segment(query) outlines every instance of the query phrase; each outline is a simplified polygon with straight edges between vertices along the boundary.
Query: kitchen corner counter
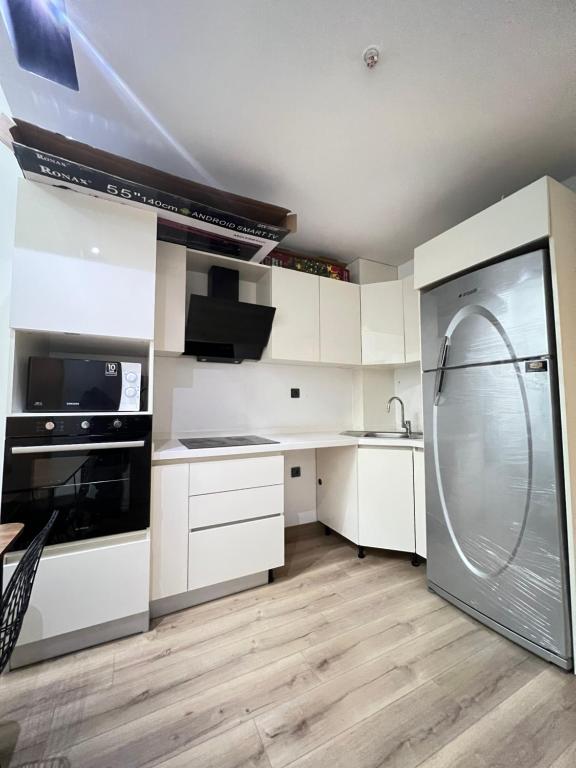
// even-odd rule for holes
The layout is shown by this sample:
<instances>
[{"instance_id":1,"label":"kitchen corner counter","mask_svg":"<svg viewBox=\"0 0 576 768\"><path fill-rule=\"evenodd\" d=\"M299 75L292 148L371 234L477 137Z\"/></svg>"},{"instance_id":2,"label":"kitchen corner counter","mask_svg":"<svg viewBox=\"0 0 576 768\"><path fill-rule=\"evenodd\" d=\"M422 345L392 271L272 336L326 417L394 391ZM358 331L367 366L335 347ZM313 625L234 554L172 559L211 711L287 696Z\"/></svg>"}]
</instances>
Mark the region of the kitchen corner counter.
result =
<instances>
[{"instance_id":1,"label":"kitchen corner counter","mask_svg":"<svg viewBox=\"0 0 576 768\"><path fill-rule=\"evenodd\" d=\"M265 433L261 436L278 442L258 445L192 449L187 449L176 437L169 439L154 439L152 459L154 464L169 462L191 461L197 459L260 454L283 453L290 451L329 448L362 446L423 448L423 439L371 438L360 438L333 432L297 433ZM181 437L193 437L201 435L186 434Z\"/></svg>"},{"instance_id":2,"label":"kitchen corner counter","mask_svg":"<svg viewBox=\"0 0 576 768\"><path fill-rule=\"evenodd\" d=\"M355 438L357 445L362 446L385 447L406 447L423 449L424 445L424 441L423 438L373 438Z\"/></svg>"}]
</instances>

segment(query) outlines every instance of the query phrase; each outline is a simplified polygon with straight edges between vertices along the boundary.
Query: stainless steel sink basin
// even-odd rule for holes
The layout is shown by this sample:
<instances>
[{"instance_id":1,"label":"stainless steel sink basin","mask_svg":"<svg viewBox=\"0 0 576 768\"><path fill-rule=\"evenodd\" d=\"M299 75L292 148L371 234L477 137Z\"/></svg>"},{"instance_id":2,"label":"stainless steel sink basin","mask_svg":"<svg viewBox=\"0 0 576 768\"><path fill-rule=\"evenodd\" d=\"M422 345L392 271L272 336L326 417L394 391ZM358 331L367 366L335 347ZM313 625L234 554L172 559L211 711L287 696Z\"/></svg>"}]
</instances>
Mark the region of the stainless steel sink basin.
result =
<instances>
[{"instance_id":1,"label":"stainless steel sink basin","mask_svg":"<svg viewBox=\"0 0 576 768\"><path fill-rule=\"evenodd\" d=\"M346 431L342 433L344 435L363 438L377 438L410 439L420 439L423 437L423 433L419 432L413 432L409 435L406 431Z\"/></svg>"}]
</instances>

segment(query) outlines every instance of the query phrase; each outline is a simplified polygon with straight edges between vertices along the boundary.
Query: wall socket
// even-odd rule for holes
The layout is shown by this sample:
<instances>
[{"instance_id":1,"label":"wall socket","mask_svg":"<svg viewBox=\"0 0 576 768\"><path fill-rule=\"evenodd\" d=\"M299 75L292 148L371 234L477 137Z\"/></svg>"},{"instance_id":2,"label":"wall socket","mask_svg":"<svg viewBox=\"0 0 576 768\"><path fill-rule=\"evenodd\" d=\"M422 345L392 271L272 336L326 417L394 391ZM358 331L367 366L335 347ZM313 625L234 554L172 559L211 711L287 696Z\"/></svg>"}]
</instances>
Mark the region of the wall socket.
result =
<instances>
[{"instance_id":1,"label":"wall socket","mask_svg":"<svg viewBox=\"0 0 576 768\"><path fill-rule=\"evenodd\" d=\"M291 398L300 398L300 389L298 388L291 388L290 392Z\"/></svg>"},{"instance_id":2,"label":"wall socket","mask_svg":"<svg viewBox=\"0 0 576 768\"><path fill-rule=\"evenodd\" d=\"M301 467L299 466L293 466L295 467L291 467L291 477L294 478L301 477Z\"/></svg>"}]
</instances>

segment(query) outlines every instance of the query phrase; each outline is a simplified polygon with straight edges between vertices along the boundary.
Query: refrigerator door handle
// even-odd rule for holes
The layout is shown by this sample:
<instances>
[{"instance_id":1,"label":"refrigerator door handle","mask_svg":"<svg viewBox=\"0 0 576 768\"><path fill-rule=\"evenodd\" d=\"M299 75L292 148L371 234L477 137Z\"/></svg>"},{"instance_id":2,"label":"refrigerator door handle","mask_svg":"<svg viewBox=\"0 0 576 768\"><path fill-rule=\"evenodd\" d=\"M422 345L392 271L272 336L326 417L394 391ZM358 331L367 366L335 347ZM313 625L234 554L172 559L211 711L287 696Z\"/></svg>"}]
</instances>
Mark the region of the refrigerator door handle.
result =
<instances>
[{"instance_id":1,"label":"refrigerator door handle","mask_svg":"<svg viewBox=\"0 0 576 768\"><path fill-rule=\"evenodd\" d=\"M445 335L442 340L440 351L437 363L437 368L442 368L446 365L448 349L449 345L449 337Z\"/></svg>"},{"instance_id":2,"label":"refrigerator door handle","mask_svg":"<svg viewBox=\"0 0 576 768\"><path fill-rule=\"evenodd\" d=\"M449 344L449 337L444 335L442 342L438 359L434 390L434 405L438 406L444 378L444 367L446 363Z\"/></svg>"},{"instance_id":3,"label":"refrigerator door handle","mask_svg":"<svg viewBox=\"0 0 576 768\"><path fill-rule=\"evenodd\" d=\"M436 371L434 391L434 406L438 406L442 389L444 378L445 372L442 368Z\"/></svg>"}]
</instances>

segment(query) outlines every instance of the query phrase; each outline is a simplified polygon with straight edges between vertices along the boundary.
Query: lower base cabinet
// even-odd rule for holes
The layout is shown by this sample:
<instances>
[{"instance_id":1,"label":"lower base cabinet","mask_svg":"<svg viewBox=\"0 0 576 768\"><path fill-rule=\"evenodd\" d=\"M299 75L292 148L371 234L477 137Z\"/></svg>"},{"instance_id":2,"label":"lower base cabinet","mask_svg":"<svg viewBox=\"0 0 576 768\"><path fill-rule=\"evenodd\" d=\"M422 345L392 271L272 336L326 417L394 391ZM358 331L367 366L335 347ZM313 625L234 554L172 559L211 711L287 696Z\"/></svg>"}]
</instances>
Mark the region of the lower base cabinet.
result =
<instances>
[{"instance_id":1,"label":"lower base cabinet","mask_svg":"<svg viewBox=\"0 0 576 768\"><path fill-rule=\"evenodd\" d=\"M151 600L156 601L241 578L282 566L284 562L284 464L283 455L260 457L244 457L160 465L153 466L152 473L151 543Z\"/></svg>"},{"instance_id":2,"label":"lower base cabinet","mask_svg":"<svg viewBox=\"0 0 576 768\"><path fill-rule=\"evenodd\" d=\"M144 616L140 632L148 627L150 543L147 531L47 547L40 561L29 606L24 619L13 663L19 654L27 654L31 657L23 664L85 647L94 643L90 636L95 628L140 616ZM4 585L8 583L19 561L21 553L9 553L6 558L3 571ZM31 653L30 648L38 649Z\"/></svg>"},{"instance_id":3,"label":"lower base cabinet","mask_svg":"<svg viewBox=\"0 0 576 768\"><path fill-rule=\"evenodd\" d=\"M397 446L360 446L317 450L317 515L320 522L359 546L411 552L426 558L424 466L423 449Z\"/></svg>"},{"instance_id":4,"label":"lower base cabinet","mask_svg":"<svg viewBox=\"0 0 576 768\"><path fill-rule=\"evenodd\" d=\"M189 465L184 463L169 465L152 466L150 535L151 539L151 577L150 598L154 601L187 591L188 565L188 507Z\"/></svg>"},{"instance_id":5,"label":"lower base cabinet","mask_svg":"<svg viewBox=\"0 0 576 768\"><path fill-rule=\"evenodd\" d=\"M357 457L358 449L354 446L323 449L316 450L317 482L317 518L323 524L353 542L358 544L358 480Z\"/></svg>"},{"instance_id":6,"label":"lower base cabinet","mask_svg":"<svg viewBox=\"0 0 576 768\"><path fill-rule=\"evenodd\" d=\"M411 552L415 552L414 497L413 482L413 452L411 448L359 447L358 452L359 540L360 545L364 546Z\"/></svg>"}]
</instances>

